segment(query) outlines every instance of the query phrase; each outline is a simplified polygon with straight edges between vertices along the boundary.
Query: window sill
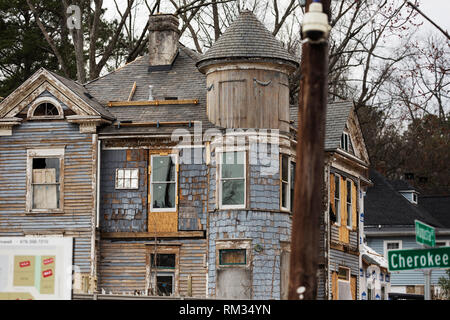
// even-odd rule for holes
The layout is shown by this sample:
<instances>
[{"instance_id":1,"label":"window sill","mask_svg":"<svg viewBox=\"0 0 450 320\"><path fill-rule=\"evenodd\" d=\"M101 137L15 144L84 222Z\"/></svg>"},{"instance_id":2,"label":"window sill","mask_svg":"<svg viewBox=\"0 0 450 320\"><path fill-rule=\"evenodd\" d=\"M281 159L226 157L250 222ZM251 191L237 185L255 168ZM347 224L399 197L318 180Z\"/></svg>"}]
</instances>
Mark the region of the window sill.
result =
<instances>
[{"instance_id":1,"label":"window sill","mask_svg":"<svg viewBox=\"0 0 450 320\"><path fill-rule=\"evenodd\" d=\"M33 215L50 214L62 214L66 213L62 210L33 210L25 212L28 215Z\"/></svg>"}]
</instances>

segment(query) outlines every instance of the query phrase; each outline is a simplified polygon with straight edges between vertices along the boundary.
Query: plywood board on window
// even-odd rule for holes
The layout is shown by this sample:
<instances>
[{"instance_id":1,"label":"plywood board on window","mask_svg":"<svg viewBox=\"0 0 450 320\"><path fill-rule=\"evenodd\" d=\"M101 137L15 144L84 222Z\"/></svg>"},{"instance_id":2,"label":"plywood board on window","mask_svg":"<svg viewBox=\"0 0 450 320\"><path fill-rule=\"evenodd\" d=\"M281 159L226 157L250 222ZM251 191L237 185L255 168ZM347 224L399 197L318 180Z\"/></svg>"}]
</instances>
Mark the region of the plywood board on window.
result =
<instances>
[{"instance_id":1,"label":"plywood board on window","mask_svg":"<svg viewBox=\"0 0 450 320\"><path fill-rule=\"evenodd\" d=\"M157 232L155 233L164 232L178 232L178 212L149 212L148 227L148 232Z\"/></svg>"},{"instance_id":2,"label":"plywood board on window","mask_svg":"<svg viewBox=\"0 0 450 320\"><path fill-rule=\"evenodd\" d=\"M350 280L350 284L352 299L355 300L356 300L356 291L357 287L356 283L357 279L356 281L356 276L351 276Z\"/></svg>"}]
</instances>

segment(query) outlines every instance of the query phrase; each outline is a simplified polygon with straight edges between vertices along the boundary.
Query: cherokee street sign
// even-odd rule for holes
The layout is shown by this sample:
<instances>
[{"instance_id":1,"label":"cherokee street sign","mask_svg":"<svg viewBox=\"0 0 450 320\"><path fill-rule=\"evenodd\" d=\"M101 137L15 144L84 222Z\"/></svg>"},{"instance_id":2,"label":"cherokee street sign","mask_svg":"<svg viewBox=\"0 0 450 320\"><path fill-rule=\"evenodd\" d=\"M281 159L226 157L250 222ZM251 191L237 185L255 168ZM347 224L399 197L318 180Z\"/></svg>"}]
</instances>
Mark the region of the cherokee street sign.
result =
<instances>
[{"instance_id":1,"label":"cherokee street sign","mask_svg":"<svg viewBox=\"0 0 450 320\"><path fill-rule=\"evenodd\" d=\"M418 269L441 268L450 268L450 247L438 247L440 248L420 249L398 250L388 250L388 267L389 271L394 271Z\"/></svg>"},{"instance_id":2,"label":"cherokee street sign","mask_svg":"<svg viewBox=\"0 0 450 320\"><path fill-rule=\"evenodd\" d=\"M419 244L427 245L431 247L435 247L435 229L432 227L418 220L415 220L415 226L416 242Z\"/></svg>"}]
</instances>

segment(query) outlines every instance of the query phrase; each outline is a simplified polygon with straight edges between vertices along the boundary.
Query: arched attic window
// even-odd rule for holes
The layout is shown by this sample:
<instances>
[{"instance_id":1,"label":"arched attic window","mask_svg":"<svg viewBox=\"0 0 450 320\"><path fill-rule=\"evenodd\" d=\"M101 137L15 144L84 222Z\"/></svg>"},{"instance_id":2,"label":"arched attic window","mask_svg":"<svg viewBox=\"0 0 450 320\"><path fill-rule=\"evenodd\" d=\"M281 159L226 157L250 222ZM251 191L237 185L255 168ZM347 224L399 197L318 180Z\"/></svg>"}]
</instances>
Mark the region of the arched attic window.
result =
<instances>
[{"instance_id":1,"label":"arched attic window","mask_svg":"<svg viewBox=\"0 0 450 320\"><path fill-rule=\"evenodd\" d=\"M60 103L56 99L49 97L43 97L35 100L31 107L29 108L27 117L32 120L51 119L64 119L64 113Z\"/></svg>"}]
</instances>

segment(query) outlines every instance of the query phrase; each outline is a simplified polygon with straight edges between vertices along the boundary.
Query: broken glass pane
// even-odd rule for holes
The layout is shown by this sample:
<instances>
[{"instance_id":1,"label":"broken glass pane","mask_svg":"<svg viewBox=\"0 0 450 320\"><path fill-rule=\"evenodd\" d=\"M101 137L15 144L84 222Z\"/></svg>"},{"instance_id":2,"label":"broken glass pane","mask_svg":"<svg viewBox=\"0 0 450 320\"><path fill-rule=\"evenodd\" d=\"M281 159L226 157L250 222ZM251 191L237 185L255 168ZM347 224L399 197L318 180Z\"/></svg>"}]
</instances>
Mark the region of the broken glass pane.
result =
<instances>
[{"instance_id":1,"label":"broken glass pane","mask_svg":"<svg viewBox=\"0 0 450 320\"><path fill-rule=\"evenodd\" d=\"M173 276L171 275L157 275L156 279L157 283L157 284L158 295L166 296L170 296L173 292Z\"/></svg>"},{"instance_id":2,"label":"broken glass pane","mask_svg":"<svg viewBox=\"0 0 450 320\"><path fill-rule=\"evenodd\" d=\"M243 205L245 200L244 201L245 195L245 179L237 179L235 180L226 180L222 181L222 205Z\"/></svg>"},{"instance_id":3,"label":"broken glass pane","mask_svg":"<svg viewBox=\"0 0 450 320\"><path fill-rule=\"evenodd\" d=\"M153 183L152 186L153 190L152 191L152 200L153 208L175 208L175 183Z\"/></svg>"},{"instance_id":4,"label":"broken glass pane","mask_svg":"<svg viewBox=\"0 0 450 320\"><path fill-rule=\"evenodd\" d=\"M156 257L157 257L156 262L156 267L159 268L175 268L175 254L157 254ZM152 267L155 267L154 256L154 254L151 254L151 263Z\"/></svg>"},{"instance_id":5,"label":"broken glass pane","mask_svg":"<svg viewBox=\"0 0 450 320\"><path fill-rule=\"evenodd\" d=\"M171 182L175 181L175 173L176 167L172 156L154 156L152 159L152 182L163 182L167 181L167 182L171 181Z\"/></svg>"}]
</instances>

